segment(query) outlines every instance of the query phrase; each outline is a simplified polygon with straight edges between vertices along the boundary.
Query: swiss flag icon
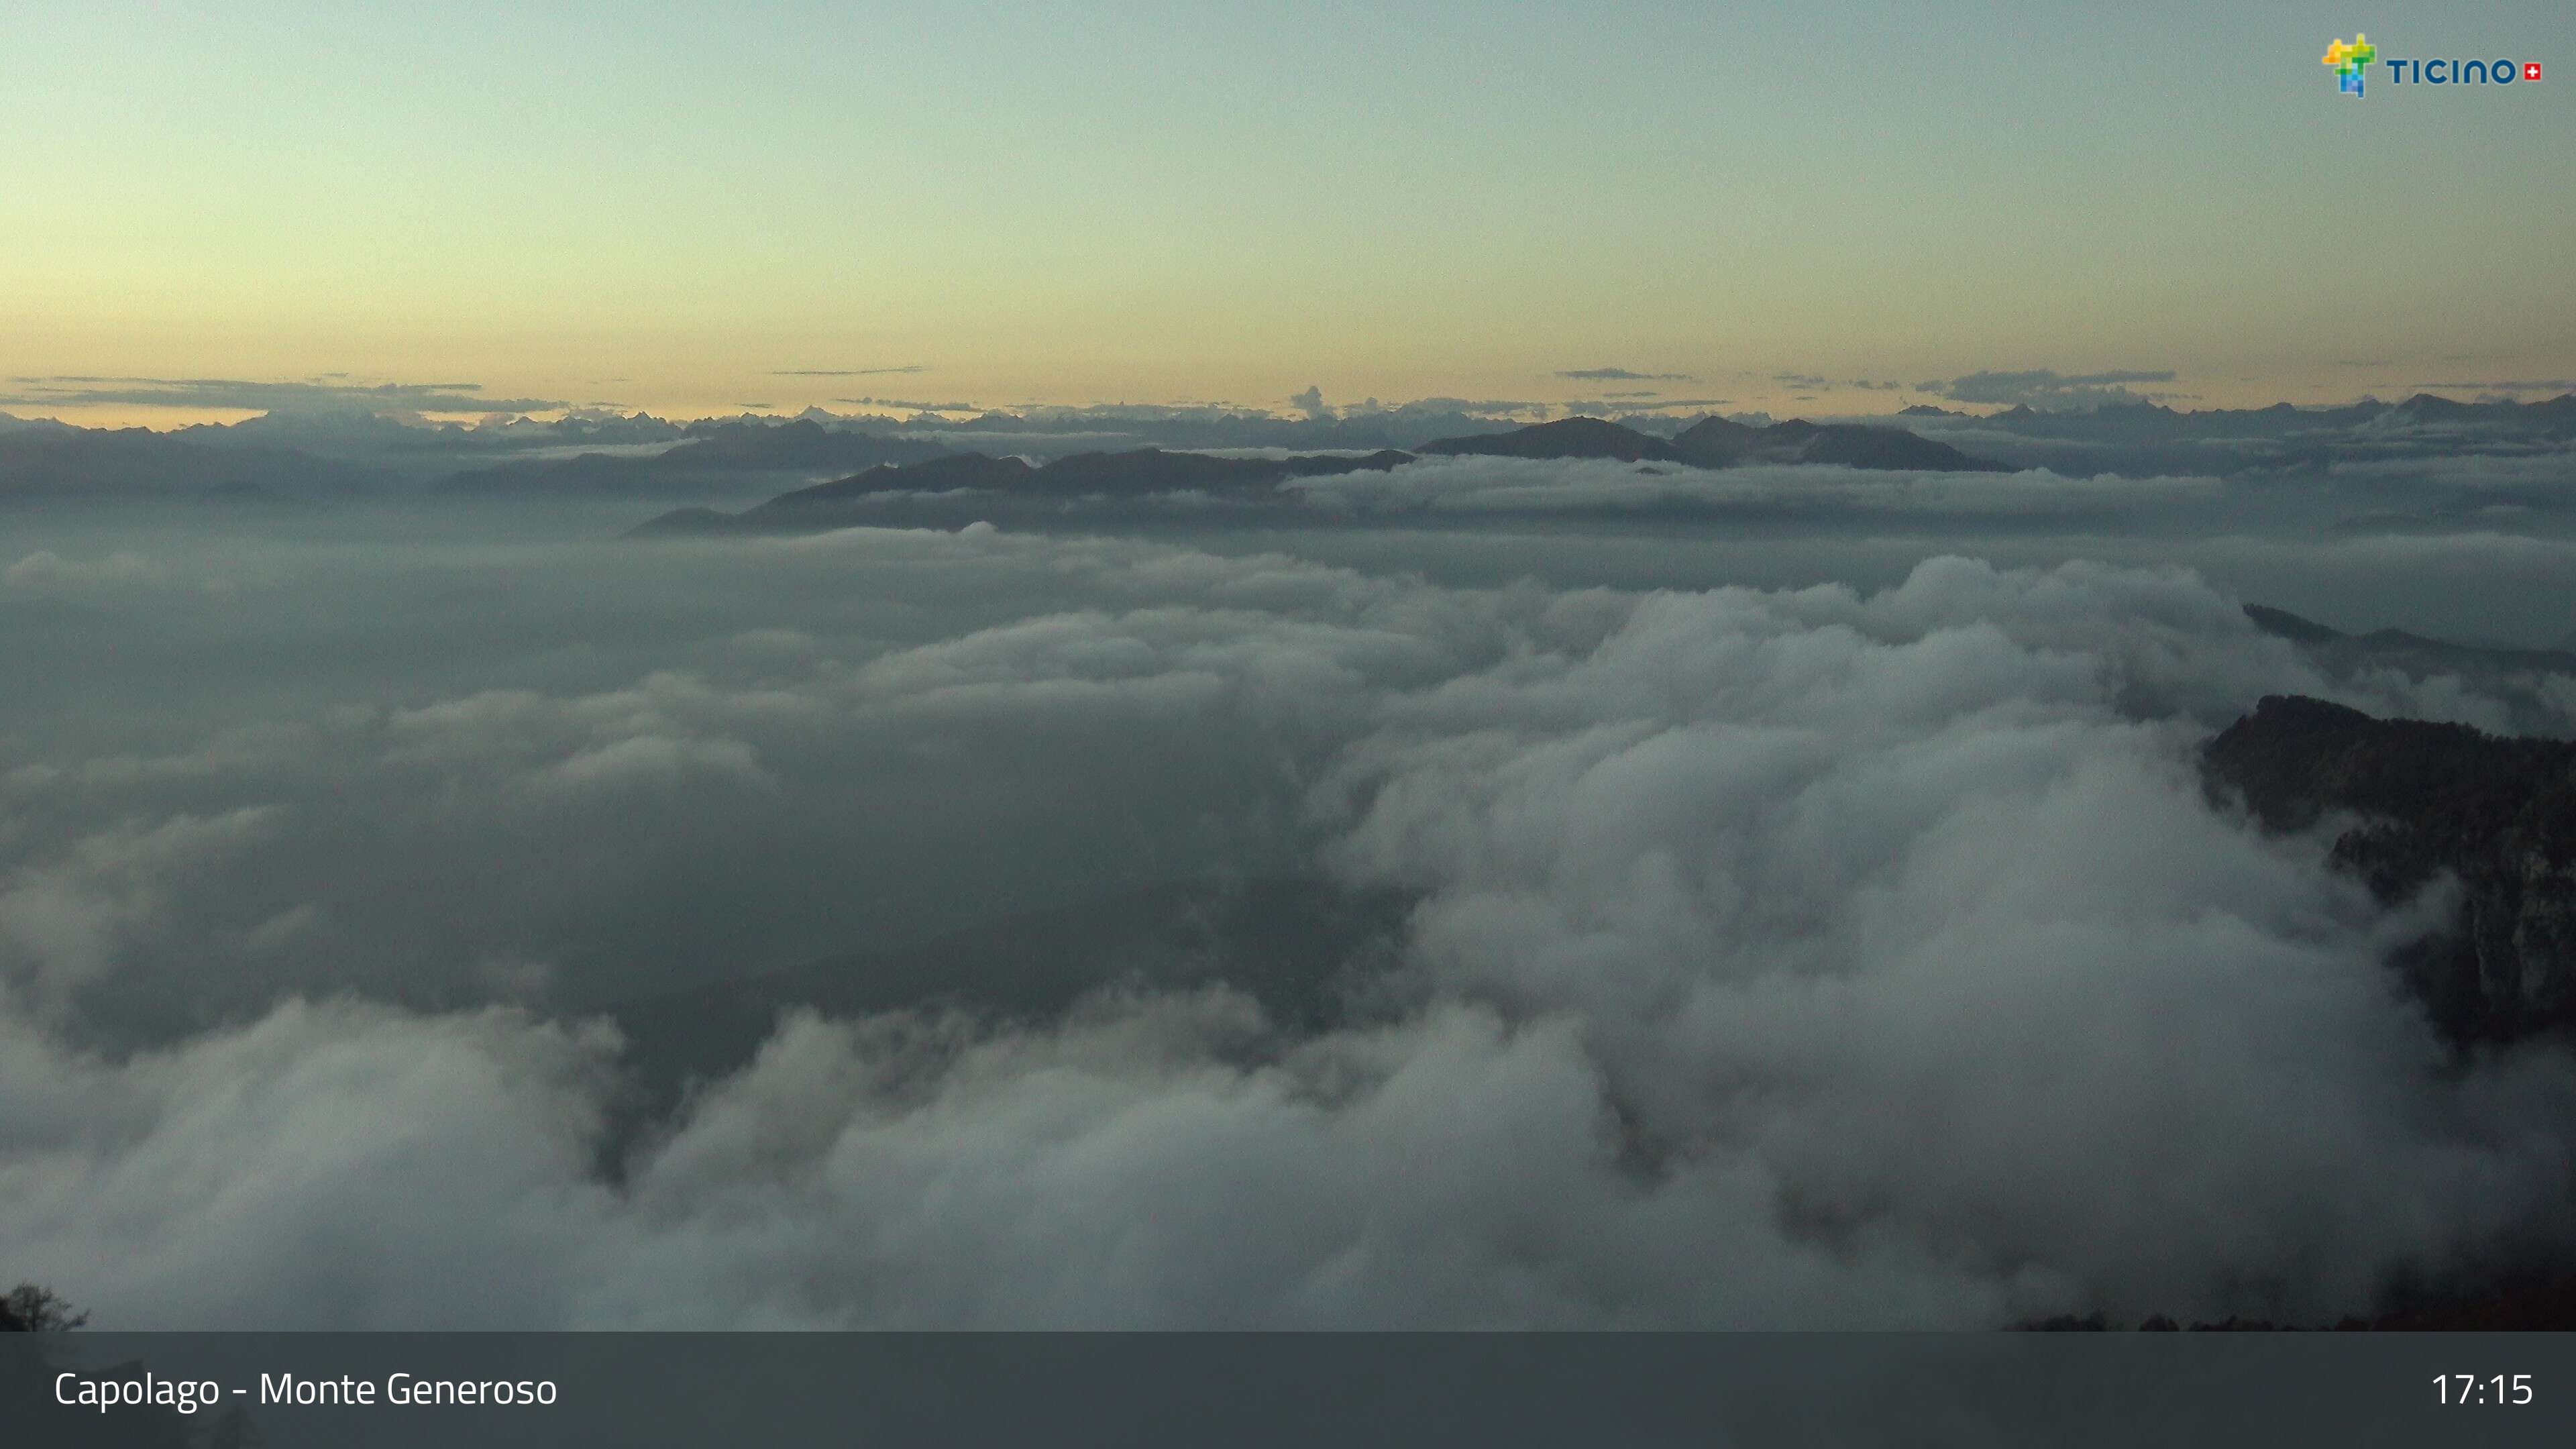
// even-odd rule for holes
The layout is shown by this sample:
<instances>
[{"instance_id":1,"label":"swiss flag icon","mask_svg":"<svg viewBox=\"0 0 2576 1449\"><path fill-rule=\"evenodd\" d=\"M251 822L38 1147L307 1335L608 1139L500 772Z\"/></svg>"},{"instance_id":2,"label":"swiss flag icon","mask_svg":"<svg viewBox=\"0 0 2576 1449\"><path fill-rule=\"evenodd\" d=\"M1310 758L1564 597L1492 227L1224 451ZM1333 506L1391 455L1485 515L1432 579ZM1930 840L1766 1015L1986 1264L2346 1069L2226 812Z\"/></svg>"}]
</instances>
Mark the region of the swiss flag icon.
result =
<instances>
[{"instance_id":1,"label":"swiss flag icon","mask_svg":"<svg viewBox=\"0 0 2576 1449\"><path fill-rule=\"evenodd\" d=\"M2523 79L2527 81L2538 81L2542 79L2542 64L2535 62L2530 62L2523 66Z\"/></svg>"}]
</instances>

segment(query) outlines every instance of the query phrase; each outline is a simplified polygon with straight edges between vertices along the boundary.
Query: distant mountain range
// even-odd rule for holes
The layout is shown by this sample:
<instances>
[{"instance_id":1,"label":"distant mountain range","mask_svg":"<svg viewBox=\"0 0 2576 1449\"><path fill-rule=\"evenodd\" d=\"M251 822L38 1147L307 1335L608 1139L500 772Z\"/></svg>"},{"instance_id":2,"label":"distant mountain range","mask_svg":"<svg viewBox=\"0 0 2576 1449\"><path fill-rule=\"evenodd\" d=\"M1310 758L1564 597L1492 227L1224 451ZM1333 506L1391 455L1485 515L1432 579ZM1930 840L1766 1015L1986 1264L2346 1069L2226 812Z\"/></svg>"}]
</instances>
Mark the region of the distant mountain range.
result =
<instances>
[{"instance_id":1,"label":"distant mountain range","mask_svg":"<svg viewBox=\"0 0 2576 1449\"><path fill-rule=\"evenodd\" d=\"M687 435L681 426L641 412L625 416L577 414L554 420L515 418L474 427L402 421L354 404L277 410L230 424L200 424L176 429L170 437L223 449L242 446L290 449L343 460L422 460L432 467L444 459L580 447L625 447L675 442Z\"/></svg>"},{"instance_id":2,"label":"distant mountain range","mask_svg":"<svg viewBox=\"0 0 2576 1449\"><path fill-rule=\"evenodd\" d=\"M1508 456L1702 467L1818 463L1869 469L1988 471L2045 467L2069 476L2321 472L2338 465L2464 454L2576 457L2576 394L2535 402L2461 402L2421 393L2396 404L2370 401L2340 407L2183 411L2149 403L2052 412L2021 407L1983 416L1920 403L1883 422L1782 422L1759 426L1708 416L1685 425L1667 416L1580 417L1516 427L1445 406L1417 405L1340 417L1293 418L1190 410L1119 409L868 422L821 414L785 419L749 416L679 425L647 415L585 415L473 427L400 421L355 408L289 411L169 432L88 429L0 415L0 501L111 498L303 499L414 488L455 496L756 497L785 485L919 464L965 451L1092 462L1049 475L1034 487L1106 496L1258 486L1284 478L1154 459L1209 458L1203 449L1270 447L1298 456Z\"/></svg>"},{"instance_id":3,"label":"distant mountain range","mask_svg":"<svg viewBox=\"0 0 2576 1449\"><path fill-rule=\"evenodd\" d=\"M1663 462L1707 468L1770 464L1827 464L1866 469L1937 471L2011 471L2008 467L1971 456L1898 427L1857 424L1816 424L1796 419L1759 427L1712 416L1703 419L1665 440L1619 424L1591 418L1570 418L1493 435L1438 440L1418 450L1429 455L1483 455L1531 458L1581 458Z\"/></svg>"},{"instance_id":4,"label":"distant mountain range","mask_svg":"<svg viewBox=\"0 0 2576 1449\"><path fill-rule=\"evenodd\" d=\"M2022 406L1982 417L1919 404L1898 415L1928 435L2002 458L2019 467L2045 467L2075 476L2107 472L2128 476L2193 473L2219 476L2321 470L2343 463L2380 463L2433 455L2565 453L2576 450L2576 394L2528 403L2497 401L2465 403L2422 392L2397 403L2370 401L2329 408L2300 408L2284 403L2258 409L2181 411L2153 403L2117 404L2082 410L2040 410Z\"/></svg>"},{"instance_id":5,"label":"distant mountain range","mask_svg":"<svg viewBox=\"0 0 2576 1449\"><path fill-rule=\"evenodd\" d=\"M810 419L773 424L733 421L692 426L678 445L646 455L589 452L566 458L521 460L455 473L436 486L442 493L489 496L582 494L657 497L700 494L744 477L771 477L924 462L947 455L948 449L929 441L826 428Z\"/></svg>"},{"instance_id":6,"label":"distant mountain range","mask_svg":"<svg viewBox=\"0 0 2576 1449\"><path fill-rule=\"evenodd\" d=\"M673 511L634 530L641 535L822 530L883 516L865 511L890 498L968 491L1057 500L1091 497L1122 499L1191 492L1246 501L1263 501L1287 480L1397 468L1425 457L1464 456L1598 460L1710 468L1771 464L1829 463L1856 468L2004 472L2003 468L1892 427L1784 422L1760 429L1711 417L1668 440L1595 417L1563 419L1498 433L1436 440L1415 451L1238 458L1157 449L1075 454L1042 465L966 452L906 466L882 465L854 476L794 491L737 514L700 507Z\"/></svg>"},{"instance_id":7,"label":"distant mountain range","mask_svg":"<svg viewBox=\"0 0 2576 1449\"><path fill-rule=\"evenodd\" d=\"M1416 452L1433 456L1491 456L1533 459L1590 459L1684 463L1690 460L1677 444L1613 422L1587 417L1575 417L1493 434L1441 439L1424 444Z\"/></svg>"},{"instance_id":8,"label":"distant mountain range","mask_svg":"<svg viewBox=\"0 0 2576 1449\"><path fill-rule=\"evenodd\" d=\"M1282 480L1389 468L1413 460L1413 455L1392 450L1368 455L1304 455L1273 459L1247 459L1151 449L1075 455L1036 466L1020 458L961 452L906 466L883 464L850 477L795 490L736 514L700 507L673 510L634 529L638 536L718 532L795 532L833 529L883 516L867 511L884 502L967 493L1068 501L1083 498L1131 499L1156 495L1195 493L1216 497L1257 498Z\"/></svg>"},{"instance_id":9,"label":"distant mountain range","mask_svg":"<svg viewBox=\"0 0 2576 1449\"><path fill-rule=\"evenodd\" d=\"M383 470L291 450L248 444L221 447L146 429L97 430L46 424L26 424L0 431L0 502L60 502L129 499L167 501L297 502L382 492L396 480Z\"/></svg>"},{"instance_id":10,"label":"distant mountain range","mask_svg":"<svg viewBox=\"0 0 2576 1449\"><path fill-rule=\"evenodd\" d=\"M2420 392L2398 403L2367 401L2338 407L2301 409L2285 402L2258 409L2183 411L2152 403L2116 404L2081 410L2038 410L2024 405L1974 419L1982 425L2035 436L2086 437L2126 436L2260 437L2367 427L2384 433L2412 429L2466 428L2562 439L2576 439L2576 393L2530 403L2502 400L2468 403ZM1902 415L1962 417L1939 409L1907 408Z\"/></svg>"},{"instance_id":11,"label":"distant mountain range","mask_svg":"<svg viewBox=\"0 0 2576 1449\"><path fill-rule=\"evenodd\" d=\"M2307 647L2324 662L2346 668L2361 665L2389 666L2419 676L2468 670L2576 675L2576 652L2552 649L2504 649L2459 644L2389 628L2360 635L2347 634L2280 609L2248 604L2243 611L2259 629Z\"/></svg>"}]
</instances>

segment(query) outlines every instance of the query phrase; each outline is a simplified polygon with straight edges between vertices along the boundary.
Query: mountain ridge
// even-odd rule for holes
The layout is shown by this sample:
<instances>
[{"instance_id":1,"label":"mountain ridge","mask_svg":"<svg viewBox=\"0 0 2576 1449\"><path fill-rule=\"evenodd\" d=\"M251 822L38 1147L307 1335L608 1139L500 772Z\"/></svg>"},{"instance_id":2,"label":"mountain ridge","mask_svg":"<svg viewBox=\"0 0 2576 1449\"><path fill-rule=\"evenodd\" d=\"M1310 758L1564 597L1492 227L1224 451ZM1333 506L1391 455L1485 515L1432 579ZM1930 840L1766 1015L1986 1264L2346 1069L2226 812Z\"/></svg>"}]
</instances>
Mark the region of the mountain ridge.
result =
<instances>
[{"instance_id":1,"label":"mountain ridge","mask_svg":"<svg viewBox=\"0 0 2576 1449\"><path fill-rule=\"evenodd\" d=\"M685 507L659 516L633 529L633 536L824 527L833 514L897 495L977 491L1062 500L1085 497L1131 498L1192 492L1242 501L1268 499L1285 480L1387 470L1430 457L1483 456L1556 460L1595 460L1710 468L1773 464L1826 464L1883 470L2008 471L1900 429L1790 421L1757 428L1710 417L1670 441L1607 420L1577 416L1499 433L1436 440L1415 451L1384 449L1365 454L1299 454L1276 458L1240 458L1157 448L1071 454L1034 466L1023 459L962 452L912 464L881 464L860 473L791 491L736 513Z\"/></svg>"},{"instance_id":2,"label":"mountain ridge","mask_svg":"<svg viewBox=\"0 0 2576 1449\"><path fill-rule=\"evenodd\" d=\"M2442 930L2406 946L2393 964L2441 1034L2459 1048L2576 1028L2576 742L2492 735L2463 724L2377 718L2339 703L2275 694L2210 740L2201 751L2202 778L2216 801L2240 807L2268 833L2295 833L2346 820L2328 850L2332 865L2357 877L2383 905L2403 904L2446 878L2459 882L2459 898Z\"/></svg>"}]
</instances>

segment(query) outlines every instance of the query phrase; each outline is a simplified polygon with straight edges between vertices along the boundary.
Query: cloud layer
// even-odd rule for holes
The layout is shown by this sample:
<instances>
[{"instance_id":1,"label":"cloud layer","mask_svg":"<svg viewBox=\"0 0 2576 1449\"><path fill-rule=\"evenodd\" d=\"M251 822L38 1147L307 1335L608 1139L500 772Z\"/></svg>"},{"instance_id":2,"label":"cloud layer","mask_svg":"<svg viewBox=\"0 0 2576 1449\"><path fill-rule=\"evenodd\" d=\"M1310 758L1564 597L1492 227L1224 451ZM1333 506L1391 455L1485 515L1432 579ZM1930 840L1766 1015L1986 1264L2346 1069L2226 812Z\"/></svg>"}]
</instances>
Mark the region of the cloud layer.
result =
<instances>
[{"instance_id":1,"label":"cloud layer","mask_svg":"<svg viewBox=\"0 0 2576 1449\"><path fill-rule=\"evenodd\" d=\"M2063 374L2050 368L2015 371L1983 371L1951 379L1918 383L1916 389L1965 403L2027 406L2040 409L2091 407L2108 402L2141 402L2165 395L2158 393L2141 394L2132 389L2132 384L2173 382L2177 374L2171 370L2118 370L2081 374Z\"/></svg>"},{"instance_id":2,"label":"cloud layer","mask_svg":"<svg viewBox=\"0 0 2576 1449\"><path fill-rule=\"evenodd\" d=\"M230 409L295 412L326 408L359 408L396 417L413 417L427 413L514 414L562 409L570 405L559 400L487 397L477 383L356 383L328 377L297 381L260 381L236 379L81 376L34 376L9 379L20 391L0 396L9 405L54 407L110 404L197 410Z\"/></svg>"},{"instance_id":3,"label":"cloud layer","mask_svg":"<svg viewBox=\"0 0 2576 1449\"><path fill-rule=\"evenodd\" d=\"M1562 370L1553 374L1561 379L1592 381L1696 381L1691 374L1672 372L1640 372L1621 367L1607 366Z\"/></svg>"},{"instance_id":4,"label":"cloud layer","mask_svg":"<svg viewBox=\"0 0 2576 1449\"><path fill-rule=\"evenodd\" d=\"M0 798L0 1263L71 1292L110 1325L1977 1325L2060 1311L2325 1316L2362 1309L2398 1275L2440 1276L2562 1238L2576 1075L2538 1053L2452 1070L2376 962L2420 917L2377 910L2305 841L2265 841L2203 799L2188 760L2197 735L2268 690L2320 693L2384 712L2499 718L2476 680L2324 675L2188 570L1928 560L1886 589L1455 588L1298 560L979 528L544 556L569 576L542 587L526 553L336 560L328 549L261 552L300 609L337 590L359 611L439 597L453 567L525 592L450 606L436 638L512 619L472 668L330 659L327 633L245 702L204 678L160 740L110 739L23 716ZM618 1036L589 1008L630 971L719 980L877 920L871 898L931 895L952 915L1088 882L1158 841L1134 874L1303 869L1415 899L1405 950L1320 1031L1266 1019L1241 984L1149 995L1112 983L1067 1017L924 1006L862 1021L800 1016L599 1172L623 1100ZM88 598L203 599L190 567L98 567ZM209 1019L111 1020L149 982L226 1004ZM696 579L711 612L605 628ZM68 545L25 586L59 587Z\"/></svg>"}]
</instances>

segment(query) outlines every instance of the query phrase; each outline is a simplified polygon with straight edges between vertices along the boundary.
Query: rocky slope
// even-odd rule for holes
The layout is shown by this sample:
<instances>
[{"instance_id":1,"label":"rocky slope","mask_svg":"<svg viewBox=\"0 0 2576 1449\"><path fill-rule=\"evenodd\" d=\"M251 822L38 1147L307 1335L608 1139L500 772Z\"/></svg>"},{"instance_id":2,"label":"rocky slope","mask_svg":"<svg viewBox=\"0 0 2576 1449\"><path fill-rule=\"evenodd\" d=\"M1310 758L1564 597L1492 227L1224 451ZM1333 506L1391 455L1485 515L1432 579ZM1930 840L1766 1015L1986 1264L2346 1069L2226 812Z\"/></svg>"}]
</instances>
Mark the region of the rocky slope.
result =
<instances>
[{"instance_id":1,"label":"rocky slope","mask_svg":"<svg viewBox=\"0 0 2576 1449\"><path fill-rule=\"evenodd\" d=\"M2576 743L2491 736L2467 726L2376 718L2330 702L2273 695L2206 745L2201 763L2214 795L2241 803L2267 830L2292 831L2335 825L2334 862L2359 876L2382 902L2397 903L2449 879L2458 882L2458 902L2449 929L2408 949L2398 965L2443 1032L2457 1044L2508 1040L2576 1025Z\"/></svg>"}]
</instances>

